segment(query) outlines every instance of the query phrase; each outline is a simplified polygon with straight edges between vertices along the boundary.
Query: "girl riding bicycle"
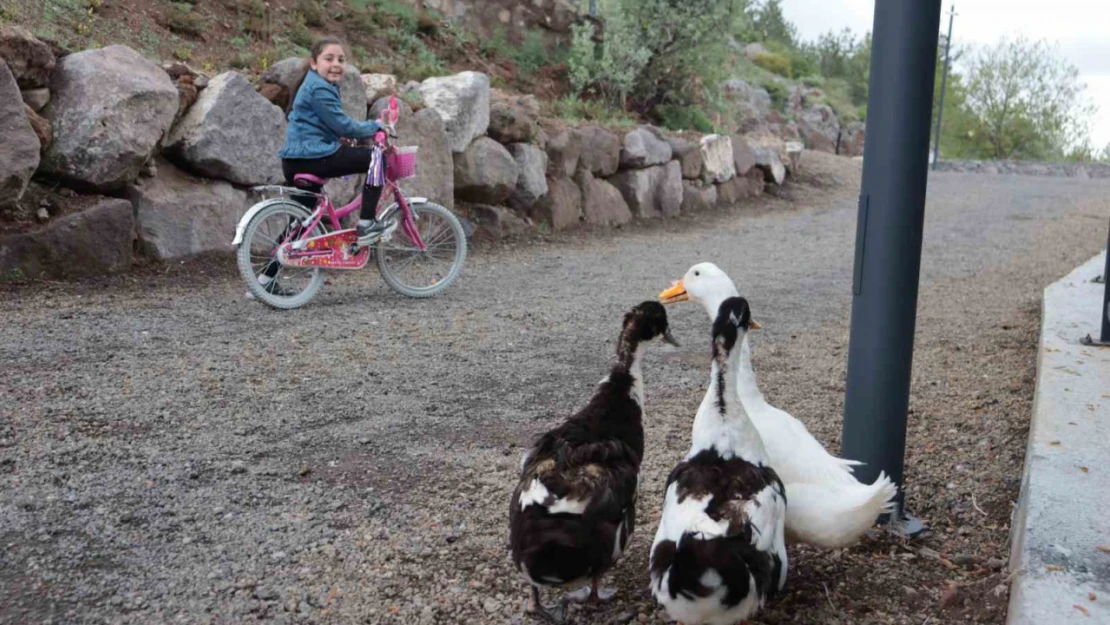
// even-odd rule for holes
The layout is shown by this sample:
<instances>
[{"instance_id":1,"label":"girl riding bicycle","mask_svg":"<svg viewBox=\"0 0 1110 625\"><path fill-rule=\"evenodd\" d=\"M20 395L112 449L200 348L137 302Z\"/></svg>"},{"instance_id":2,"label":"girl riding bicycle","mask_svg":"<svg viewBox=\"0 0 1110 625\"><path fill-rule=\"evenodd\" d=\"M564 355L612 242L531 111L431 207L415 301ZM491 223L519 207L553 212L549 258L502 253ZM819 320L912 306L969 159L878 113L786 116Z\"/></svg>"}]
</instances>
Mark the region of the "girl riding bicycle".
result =
<instances>
[{"instance_id":1,"label":"girl riding bicycle","mask_svg":"<svg viewBox=\"0 0 1110 625\"><path fill-rule=\"evenodd\" d=\"M375 212L384 184L384 161L380 147L358 147L341 143L341 138L358 139L370 137L383 128L377 121L354 121L343 111L339 91L339 84L344 74L345 55L342 43L335 37L325 37L315 42L303 67L304 75L291 92L286 142L279 153L287 183L292 186L295 174L310 174L323 178L368 173L362 192L362 201L357 231L359 239L365 241L385 228L375 220Z\"/></svg>"}]
</instances>

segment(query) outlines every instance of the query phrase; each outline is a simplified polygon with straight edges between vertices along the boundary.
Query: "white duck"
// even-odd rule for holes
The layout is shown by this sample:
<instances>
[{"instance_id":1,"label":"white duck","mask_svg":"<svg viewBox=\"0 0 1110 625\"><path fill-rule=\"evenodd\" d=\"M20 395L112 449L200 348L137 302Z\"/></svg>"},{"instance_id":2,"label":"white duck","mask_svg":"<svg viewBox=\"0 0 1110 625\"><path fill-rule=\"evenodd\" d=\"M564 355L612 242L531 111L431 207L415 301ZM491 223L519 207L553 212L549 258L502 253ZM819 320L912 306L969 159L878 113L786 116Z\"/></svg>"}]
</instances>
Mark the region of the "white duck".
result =
<instances>
[{"instance_id":1,"label":"white duck","mask_svg":"<svg viewBox=\"0 0 1110 625\"><path fill-rule=\"evenodd\" d=\"M737 394L734 371L739 364L740 343L752 321L749 307L745 299L736 296L722 302L713 324L710 385L694 419L691 450L668 477L662 516L652 547L650 566L650 590L672 618L688 625L732 625L750 617L784 586L787 574L784 522L788 511L784 485L769 464L768 455Z\"/></svg>"},{"instance_id":2,"label":"white duck","mask_svg":"<svg viewBox=\"0 0 1110 625\"><path fill-rule=\"evenodd\" d=\"M768 403L759 390L751 363L750 346L746 336L742 343L739 367L735 371L739 397L752 422L761 436L772 466L785 484L789 504L786 521L786 539L823 548L838 548L853 544L873 525L880 514L891 511L897 486L882 472L871 485L861 484L852 474L852 467L861 463L836 457L827 452L800 421ZM700 263L690 268L684 277L659 296L666 304L689 300L702 303L712 319L723 300L739 295L735 283L713 263Z\"/></svg>"}]
</instances>

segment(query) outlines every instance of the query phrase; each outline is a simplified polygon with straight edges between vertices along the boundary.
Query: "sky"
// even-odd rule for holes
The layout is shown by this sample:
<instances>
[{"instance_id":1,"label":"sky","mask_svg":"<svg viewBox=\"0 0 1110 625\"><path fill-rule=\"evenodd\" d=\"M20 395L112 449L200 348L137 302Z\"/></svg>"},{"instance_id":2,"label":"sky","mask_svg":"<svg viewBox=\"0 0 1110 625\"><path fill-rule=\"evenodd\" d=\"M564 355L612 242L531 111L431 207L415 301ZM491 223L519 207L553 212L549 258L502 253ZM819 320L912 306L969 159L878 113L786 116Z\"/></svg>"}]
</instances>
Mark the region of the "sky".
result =
<instances>
[{"instance_id":1,"label":"sky","mask_svg":"<svg viewBox=\"0 0 1110 625\"><path fill-rule=\"evenodd\" d=\"M1001 37L1023 34L1033 39L1042 39L1058 44L1061 55L1080 70L1082 82L1087 84L1086 96L1099 108L1092 126L1092 141L1096 148L1110 144L1110 20L1106 19L1105 0L1058 0L1048 3L1038 0L943 0L941 31L947 30L949 6L955 4L956 14L953 30L953 41L957 44L979 46L995 44ZM794 23L803 39L810 40L829 30L840 30L846 27L860 34L872 30L874 0L783 0L783 10L787 19Z\"/></svg>"}]
</instances>

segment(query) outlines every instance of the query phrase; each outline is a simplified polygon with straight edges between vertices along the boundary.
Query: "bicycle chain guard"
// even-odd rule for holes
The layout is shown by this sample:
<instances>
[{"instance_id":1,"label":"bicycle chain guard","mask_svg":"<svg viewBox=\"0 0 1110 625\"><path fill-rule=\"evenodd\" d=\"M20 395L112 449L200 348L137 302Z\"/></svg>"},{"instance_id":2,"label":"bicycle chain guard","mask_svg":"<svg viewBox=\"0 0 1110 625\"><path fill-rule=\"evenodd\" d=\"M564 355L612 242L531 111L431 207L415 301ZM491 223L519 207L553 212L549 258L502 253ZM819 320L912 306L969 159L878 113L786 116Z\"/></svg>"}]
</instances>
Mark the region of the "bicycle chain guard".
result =
<instances>
[{"instance_id":1,"label":"bicycle chain guard","mask_svg":"<svg viewBox=\"0 0 1110 625\"><path fill-rule=\"evenodd\" d=\"M277 252L277 259L281 265L296 267L316 267L328 269L359 269L365 266L371 253L371 246L362 247L351 253L356 246L358 237L355 229L346 229L300 241L292 241L281 244Z\"/></svg>"}]
</instances>

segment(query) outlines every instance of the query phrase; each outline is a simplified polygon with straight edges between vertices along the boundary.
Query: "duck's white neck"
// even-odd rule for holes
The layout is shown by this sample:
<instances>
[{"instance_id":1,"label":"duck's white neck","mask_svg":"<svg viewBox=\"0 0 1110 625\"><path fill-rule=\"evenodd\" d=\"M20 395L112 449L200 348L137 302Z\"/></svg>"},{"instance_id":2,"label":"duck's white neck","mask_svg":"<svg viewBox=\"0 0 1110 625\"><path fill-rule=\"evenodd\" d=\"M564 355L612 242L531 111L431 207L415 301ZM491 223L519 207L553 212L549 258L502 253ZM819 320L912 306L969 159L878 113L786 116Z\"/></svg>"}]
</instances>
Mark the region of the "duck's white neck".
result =
<instances>
[{"instance_id":1,"label":"duck's white neck","mask_svg":"<svg viewBox=\"0 0 1110 625\"><path fill-rule=\"evenodd\" d=\"M734 371L737 385L736 390L745 407L749 409L765 406L767 402L759 388L752 364L750 343L746 333L737 351L734 347L734 352L739 351L739 362ZM738 292L730 281L730 283L721 285L713 296L702 300L711 320L715 318L721 304L728 298L738 296Z\"/></svg>"},{"instance_id":2,"label":"duck's white neck","mask_svg":"<svg viewBox=\"0 0 1110 625\"><path fill-rule=\"evenodd\" d=\"M759 388L752 364L750 343L746 335L740 347L740 357L738 366L736 370L737 390L739 396L744 405L749 409L763 405L767 403Z\"/></svg>"},{"instance_id":3,"label":"duck's white neck","mask_svg":"<svg viewBox=\"0 0 1110 625\"><path fill-rule=\"evenodd\" d=\"M697 413L694 424L690 457L701 451L713 448L724 458L739 457L750 462L768 464L768 458L761 438L737 394L735 372L740 360L741 350L734 348L726 358L716 358L712 361L709 387Z\"/></svg>"},{"instance_id":4,"label":"duck's white neck","mask_svg":"<svg viewBox=\"0 0 1110 625\"><path fill-rule=\"evenodd\" d=\"M642 370L642 363L646 345L637 341L627 341L622 337L621 343L618 347L617 362L612 369L612 373L618 372L626 372L632 377L632 386L630 393L633 399L642 407L644 400L644 392Z\"/></svg>"}]
</instances>

